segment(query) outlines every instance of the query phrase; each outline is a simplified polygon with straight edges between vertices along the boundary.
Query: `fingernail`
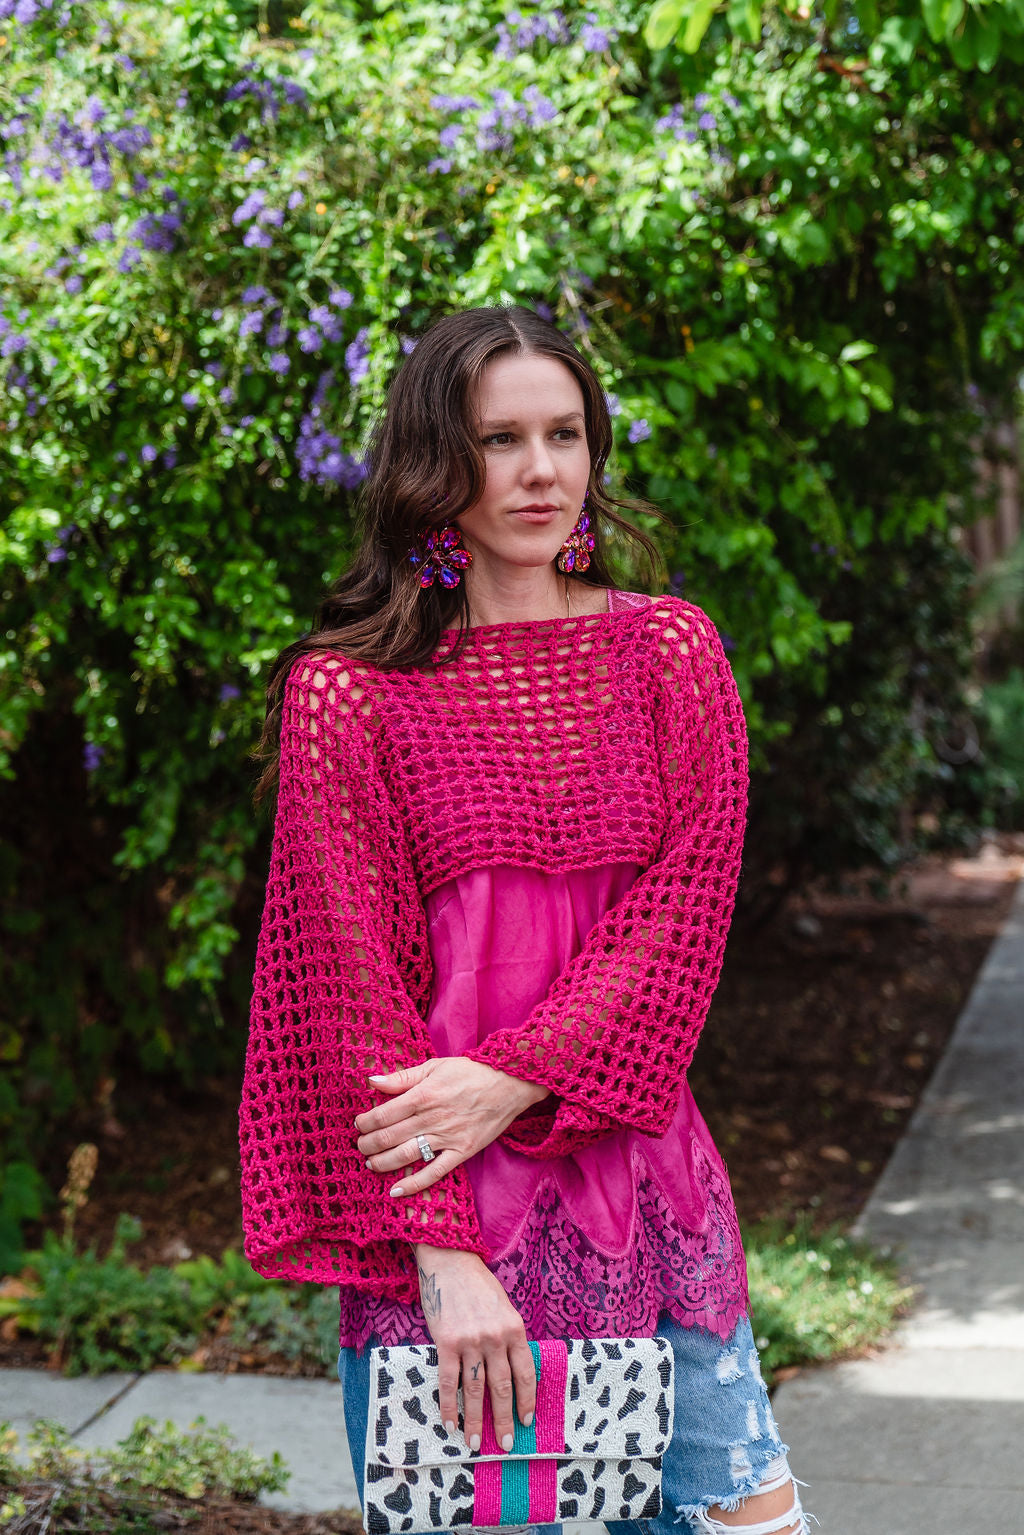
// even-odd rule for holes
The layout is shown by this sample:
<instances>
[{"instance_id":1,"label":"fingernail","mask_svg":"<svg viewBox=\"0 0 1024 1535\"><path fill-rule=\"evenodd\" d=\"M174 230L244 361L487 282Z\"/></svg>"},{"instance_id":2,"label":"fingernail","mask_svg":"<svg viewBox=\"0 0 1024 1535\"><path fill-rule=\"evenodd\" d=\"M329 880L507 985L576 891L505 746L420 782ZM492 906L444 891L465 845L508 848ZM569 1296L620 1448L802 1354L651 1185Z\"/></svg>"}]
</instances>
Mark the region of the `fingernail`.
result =
<instances>
[{"instance_id":1,"label":"fingernail","mask_svg":"<svg viewBox=\"0 0 1024 1535\"><path fill-rule=\"evenodd\" d=\"M524 1426L528 1428L532 1425L534 1418L533 1412L529 1412L523 1420Z\"/></svg>"},{"instance_id":2,"label":"fingernail","mask_svg":"<svg viewBox=\"0 0 1024 1535\"><path fill-rule=\"evenodd\" d=\"M514 1442L514 1437L511 1433L505 1435L502 1440L502 1447L504 1451L508 1452L512 1450Z\"/></svg>"},{"instance_id":3,"label":"fingernail","mask_svg":"<svg viewBox=\"0 0 1024 1535\"><path fill-rule=\"evenodd\" d=\"M481 1441L479 1434L473 1434L470 1439L470 1451L478 1451L480 1447Z\"/></svg>"},{"instance_id":4,"label":"fingernail","mask_svg":"<svg viewBox=\"0 0 1024 1535\"><path fill-rule=\"evenodd\" d=\"M403 1188L401 1184L399 1184L392 1187L389 1191L390 1197L397 1197L403 1194Z\"/></svg>"},{"instance_id":5,"label":"fingernail","mask_svg":"<svg viewBox=\"0 0 1024 1535\"><path fill-rule=\"evenodd\" d=\"M455 1433L456 1424L452 1421L449 1420L445 1422L445 1428L448 1433Z\"/></svg>"},{"instance_id":6,"label":"fingernail","mask_svg":"<svg viewBox=\"0 0 1024 1535\"><path fill-rule=\"evenodd\" d=\"M382 1074L375 1074L369 1076L367 1080L371 1082L379 1082L385 1080L385 1076Z\"/></svg>"}]
</instances>

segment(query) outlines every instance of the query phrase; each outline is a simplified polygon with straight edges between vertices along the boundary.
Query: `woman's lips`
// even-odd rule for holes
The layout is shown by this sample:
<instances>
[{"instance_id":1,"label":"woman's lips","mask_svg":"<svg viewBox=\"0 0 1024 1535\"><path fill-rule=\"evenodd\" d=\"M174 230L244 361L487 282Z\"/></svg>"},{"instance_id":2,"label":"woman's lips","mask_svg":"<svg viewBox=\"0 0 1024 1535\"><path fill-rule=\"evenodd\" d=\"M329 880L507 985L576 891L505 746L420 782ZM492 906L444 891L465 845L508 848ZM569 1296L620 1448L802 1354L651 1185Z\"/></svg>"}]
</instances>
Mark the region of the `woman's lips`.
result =
<instances>
[{"instance_id":1,"label":"woman's lips","mask_svg":"<svg viewBox=\"0 0 1024 1535\"><path fill-rule=\"evenodd\" d=\"M559 516L559 509L555 507L528 507L520 509L513 509L510 514L524 521L540 523L547 523Z\"/></svg>"}]
</instances>

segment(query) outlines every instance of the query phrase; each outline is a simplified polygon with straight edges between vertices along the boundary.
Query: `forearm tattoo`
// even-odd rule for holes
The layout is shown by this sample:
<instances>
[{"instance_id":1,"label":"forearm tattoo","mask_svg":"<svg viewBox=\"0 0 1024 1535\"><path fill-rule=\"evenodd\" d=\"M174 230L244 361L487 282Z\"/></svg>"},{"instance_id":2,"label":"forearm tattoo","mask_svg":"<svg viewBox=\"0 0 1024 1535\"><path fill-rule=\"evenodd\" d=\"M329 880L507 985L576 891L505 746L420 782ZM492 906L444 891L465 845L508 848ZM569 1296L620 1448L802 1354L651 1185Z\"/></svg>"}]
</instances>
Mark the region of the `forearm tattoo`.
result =
<instances>
[{"instance_id":1,"label":"forearm tattoo","mask_svg":"<svg viewBox=\"0 0 1024 1535\"><path fill-rule=\"evenodd\" d=\"M423 1267L418 1265L421 1293L421 1299L426 1317L440 1317L442 1306L441 1291L437 1284L436 1274L427 1274Z\"/></svg>"}]
</instances>

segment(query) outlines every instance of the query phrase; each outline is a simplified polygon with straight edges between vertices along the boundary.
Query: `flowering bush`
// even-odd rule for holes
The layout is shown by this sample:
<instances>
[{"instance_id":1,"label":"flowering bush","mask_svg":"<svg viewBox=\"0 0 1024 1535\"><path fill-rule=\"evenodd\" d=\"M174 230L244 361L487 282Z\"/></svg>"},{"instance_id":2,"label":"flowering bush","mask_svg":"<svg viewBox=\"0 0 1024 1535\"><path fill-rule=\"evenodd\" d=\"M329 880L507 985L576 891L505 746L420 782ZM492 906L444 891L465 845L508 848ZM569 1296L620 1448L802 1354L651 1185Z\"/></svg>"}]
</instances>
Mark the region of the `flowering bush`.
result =
<instances>
[{"instance_id":1,"label":"flowering bush","mask_svg":"<svg viewBox=\"0 0 1024 1535\"><path fill-rule=\"evenodd\" d=\"M984 401L1007 393L1024 340L1024 299L1012 204L1020 179L1020 84L1011 69L959 72L913 17L887 16L868 41L852 11L831 24L766 6L757 42L739 43L716 14L699 53L644 42L645 4L291 3L240 6L225 0L0 0L0 232L8 275L0 301L1 548L6 642L0 649L0 726L5 814L17 829L0 868L0 912L16 943L7 970L0 1122L13 1145L90 1094L107 1113L116 1061L200 1071L232 1053L244 1008L262 872L246 790L267 662L306 625L318 591L352 549L352 494L364 476L367 433L394 367L438 309L513 298L558 321L598 360L616 417L618 477L671 512L665 551L673 587L705 606L722 629L744 694L760 773L785 772L787 741L817 741L824 808L765 846L814 845L825 860L850 774L849 706L887 709L886 790L848 831L843 852L889 858L894 816L914 781L937 777L927 722L956 692L939 672L912 729L898 697L936 647L926 618L909 646L887 628L865 676L846 663L873 592L946 567L949 517L974 515L971 449ZM854 736L870 776L880 760L865 732Z\"/></svg>"}]
</instances>

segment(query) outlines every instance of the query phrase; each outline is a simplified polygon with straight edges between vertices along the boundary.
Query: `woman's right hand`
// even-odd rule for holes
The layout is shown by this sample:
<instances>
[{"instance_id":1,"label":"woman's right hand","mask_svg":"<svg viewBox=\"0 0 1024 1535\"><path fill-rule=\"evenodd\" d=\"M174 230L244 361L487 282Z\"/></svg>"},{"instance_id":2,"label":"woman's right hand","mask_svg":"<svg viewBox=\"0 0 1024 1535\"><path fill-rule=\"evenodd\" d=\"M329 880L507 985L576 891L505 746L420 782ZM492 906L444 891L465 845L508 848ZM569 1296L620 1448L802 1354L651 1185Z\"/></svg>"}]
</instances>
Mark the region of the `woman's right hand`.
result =
<instances>
[{"instance_id":1,"label":"woman's right hand","mask_svg":"<svg viewBox=\"0 0 1024 1535\"><path fill-rule=\"evenodd\" d=\"M416 1243L414 1249L419 1273L421 1298L427 1324L437 1348L441 1418L450 1433L457 1427L457 1392L461 1373L464 1404L464 1436L470 1450L479 1449L482 1435L484 1392L489 1391L497 1440L505 1450L511 1450L514 1425L514 1404L525 1427L533 1421L536 1397L536 1370L522 1319L502 1287L477 1254Z\"/></svg>"}]
</instances>

